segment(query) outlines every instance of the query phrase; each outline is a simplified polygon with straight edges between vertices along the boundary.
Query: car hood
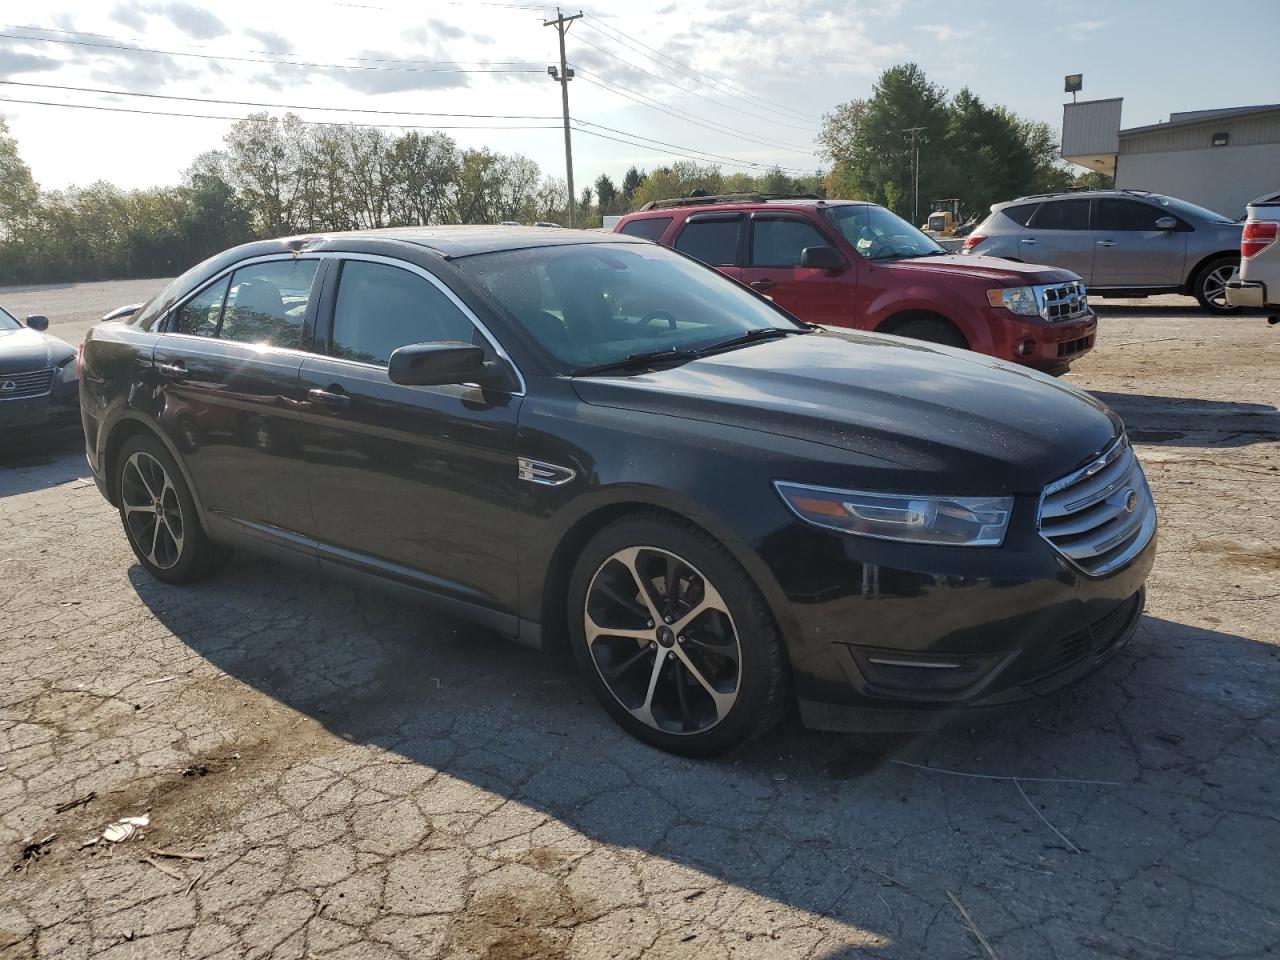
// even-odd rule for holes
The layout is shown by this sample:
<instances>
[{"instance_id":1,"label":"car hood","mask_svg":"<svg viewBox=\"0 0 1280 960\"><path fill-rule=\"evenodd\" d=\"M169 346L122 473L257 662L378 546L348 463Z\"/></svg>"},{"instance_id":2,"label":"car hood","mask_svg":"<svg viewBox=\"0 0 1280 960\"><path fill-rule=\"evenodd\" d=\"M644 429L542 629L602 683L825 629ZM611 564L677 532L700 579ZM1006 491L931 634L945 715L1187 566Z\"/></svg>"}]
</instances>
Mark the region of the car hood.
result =
<instances>
[{"instance_id":1,"label":"car hood","mask_svg":"<svg viewBox=\"0 0 1280 960\"><path fill-rule=\"evenodd\" d=\"M76 353L70 345L56 337L26 328L14 330L0 330L0 374L25 372L46 369Z\"/></svg>"},{"instance_id":2,"label":"car hood","mask_svg":"<svg viewBox=\"0 0 1280 960\"><path fill-rule=\"evenodd\" d=\"M1018 262L994 257L951 254L890 261L887 265L895 271L910 276L915 274L955 276L962 275L983 279L999 286L1014 286L1066 282L1081 279L1071 271L1056 267Z\"/></svg>"},{"instance_id":3,"label":"car hood","mask_svg":"<svg viewBox=\"0 0 1280 960\"><path fill-rule=\"evenodd\" d=\"M865 469L883 489L928 493L1034 493L1096 456L1124 429L1118 417L1090 395L1046 376L992 358L905 339L860 332L827 332L764 342L664 369L628 375L574 378L573 387L585 403L741 427L840 449L854 456L812 450L813 461L859 465L859 483Z\"/></svg>"}]
</instances>

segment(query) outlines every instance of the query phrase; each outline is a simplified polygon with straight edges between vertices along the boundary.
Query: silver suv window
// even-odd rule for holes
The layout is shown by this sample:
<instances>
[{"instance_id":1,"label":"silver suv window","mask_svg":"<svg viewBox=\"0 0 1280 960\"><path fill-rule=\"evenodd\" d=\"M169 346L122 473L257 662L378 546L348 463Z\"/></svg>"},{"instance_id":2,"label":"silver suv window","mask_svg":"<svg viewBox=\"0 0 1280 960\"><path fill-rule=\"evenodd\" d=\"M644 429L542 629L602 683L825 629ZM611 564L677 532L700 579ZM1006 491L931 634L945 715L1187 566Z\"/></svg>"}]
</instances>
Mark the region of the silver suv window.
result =
<instances>
[{"instance_id":1,"label":"silver suv window","mask_svg":"<svg viewBox=\"0 0 1280 960\"><path fill-rule=\"evenodd\" d=\"M1086 199L1071 199L1043 202L1028 225L1034 229L1043 230L1078 230L1083 231L1089 229L1089 213L1090 201Z\"/></svg>"}]
</instances>

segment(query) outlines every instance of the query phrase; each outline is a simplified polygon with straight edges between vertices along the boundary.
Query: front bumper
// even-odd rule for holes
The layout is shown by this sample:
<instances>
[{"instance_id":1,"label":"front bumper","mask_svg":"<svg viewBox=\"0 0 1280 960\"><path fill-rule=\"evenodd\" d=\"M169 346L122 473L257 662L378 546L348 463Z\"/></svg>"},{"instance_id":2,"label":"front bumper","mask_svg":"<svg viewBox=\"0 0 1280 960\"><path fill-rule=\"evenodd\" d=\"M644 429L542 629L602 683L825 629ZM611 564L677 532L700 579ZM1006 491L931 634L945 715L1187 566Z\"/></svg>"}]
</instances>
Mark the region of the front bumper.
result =
<instances>
[{"instance_id":1,"label":"front bumper","mask_svg":"<svg viewBox=\"0 0 1280 960\"><path fill-rule=\"evenodd\" d=\"M51 390L41 395L7 400L0 398L0 432L8 433L25 430L55 428L76 423L79 418L78 385L76 380L63 381L55 375Z\"/></svg>"},{"instance_id":2,"label":"front bumper","mask_svg":"<svg viewBox=\"0 0 1280 960\"><path fill-rule=\"evenodd\" d=\"M1091 310L1083 316L1070 320L1050 322L1037 319L1018 317L1007 311L999 310L1001 322L1010 327L1011 333L1005 345L1002 358L1041 370L1061 370L1093 349L1097 330L1097 317Z\"/></svg>"},{"instance_id":3,"label":"front bumper","mask_svg":"<svg viewBox=\"0 0 1280 960\"><path fill-rule=\"evenodd\" d=\"M841 730L916 730L936 727L957 716L985 712L1034 700L1078 681L1110 659L1127 643L1142 615L1145 582L1155 558L1156 535L1123 568L1096 578L1077 568L1038 535L1034 517L1016 515L1002 548L924 547L876 541L794 527L770 546L781 562L771 565L788 600L784 614L802 719L811 728Z\"/></svg>"},{"instance_id":4,"label":"front bumper","mask_svg":"<svg viewBox=\"0 0 1280 960\"><path fill-rule=\"evenodd\" d=\"M1264 308L1268 306L1276 306L1269 299L1266 285L1261 282L1244 281L1237 276L1232 277L1226 284L1226 299L1231 307L1241 307Z\"/></svg>"}]
</instances>

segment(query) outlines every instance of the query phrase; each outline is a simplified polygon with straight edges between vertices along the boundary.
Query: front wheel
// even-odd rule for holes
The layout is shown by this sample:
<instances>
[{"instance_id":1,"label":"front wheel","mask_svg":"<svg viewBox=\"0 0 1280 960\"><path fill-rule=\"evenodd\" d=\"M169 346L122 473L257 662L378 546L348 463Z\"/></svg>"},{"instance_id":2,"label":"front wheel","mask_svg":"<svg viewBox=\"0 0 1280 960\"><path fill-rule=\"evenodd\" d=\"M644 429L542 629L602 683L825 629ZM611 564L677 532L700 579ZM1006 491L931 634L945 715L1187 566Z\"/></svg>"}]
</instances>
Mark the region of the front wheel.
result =
<instances>
[{"instance_id":1,"label":"front wheel","mask_svg":"<svg viewBox=\"0 0 1280 960\"><path fill-rule=\"evenodd\" d=\"M1240 308L1231 305L1227 300L1226 291L1228 282L1239 265L1239 258L1224 256L1211 261L1202 268L1194 281L1193 293L1202 308L1209 313L1223 315L1237 313Z\"/></svg>"},{"instance_id":2,"label":"front wheel","mask_svg":"<svg viewBox=\"0 0 1280 960\"><path fill-rule=\"evenodd\" d=\"M961 349L967 349L969 345L963 334L946 320L922 318L901 323L888 332L894 335Z\"/></svg>"},{"instance_id":3,"label":"front wheel","mask_svg":"<svg viewBox=\"0 0 1280 960\"><path fill-rule=\"evenodd\" d=\"M575 658L603 706L624 729L643 741L670 752L692 757L720 754L771 728L789 704L786 660L778 630L754 583L722 546L702 531L661 515L642 515L616 522L592 538L580 557L569 585L570 623Z\"/></svg>"},{"instance_id":4,"label":"front wheel","mask_svg":"<svg viewBox=\"0 0 1280 960\"><path fill-rule=\"evenodd\" d=\"M201 526L192 497L183 477L169 453L159 441L147 436L135 436L125 442L117 460L117 486L120 515L127 538L138 560L152 576L169 583L193 582L207 576L223 565L230 555L230 550L212 542Z\"/></svg>"}]
</instances>

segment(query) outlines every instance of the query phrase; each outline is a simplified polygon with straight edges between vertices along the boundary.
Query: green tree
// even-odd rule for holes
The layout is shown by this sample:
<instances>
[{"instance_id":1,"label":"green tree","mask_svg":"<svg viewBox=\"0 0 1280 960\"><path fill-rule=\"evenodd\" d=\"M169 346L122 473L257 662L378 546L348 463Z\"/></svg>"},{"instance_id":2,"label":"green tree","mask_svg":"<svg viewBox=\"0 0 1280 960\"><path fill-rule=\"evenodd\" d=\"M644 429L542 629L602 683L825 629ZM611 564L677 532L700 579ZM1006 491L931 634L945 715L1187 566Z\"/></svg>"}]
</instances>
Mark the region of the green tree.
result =
<instances>
[{"instance_id":1,"label":"green tree","mask_svg":"<svg viewBox=\"0 0 1280 960\"><path fill-rule=\"evenodd\" d=\"M701 165L695 162L680 160L667 167L659 168L648 175L632 194L630 203L631 209L637 209L649 201L691 196L696 189L710 194L722 193L723 176L717 165Z\"/></svg>"},{"instance_id":2,"label":"green tree","mask_svg":"<svg viewBox=\"0 0 1280 960\"><path fill-rule=\"evenodd\" d=\"M625 173L621 186L621 206L623 210L631 210L635 208L634 197L636 192L647 178L647 173L637 169L633 164Z\"/></svg>"},{"instance_id":3,"label":"green tree","mask_svg":"<svg viewBox=\"0 0 1280 960\"><path fill-rule=\"evenodd\" d=\"M595 192L600 214L603 216L608 215L614 215L623 211L618 209L619 205L619 196L618 191L612 180L607 175L603 174L595 180Z\"/></svg>"}]
</instances>

